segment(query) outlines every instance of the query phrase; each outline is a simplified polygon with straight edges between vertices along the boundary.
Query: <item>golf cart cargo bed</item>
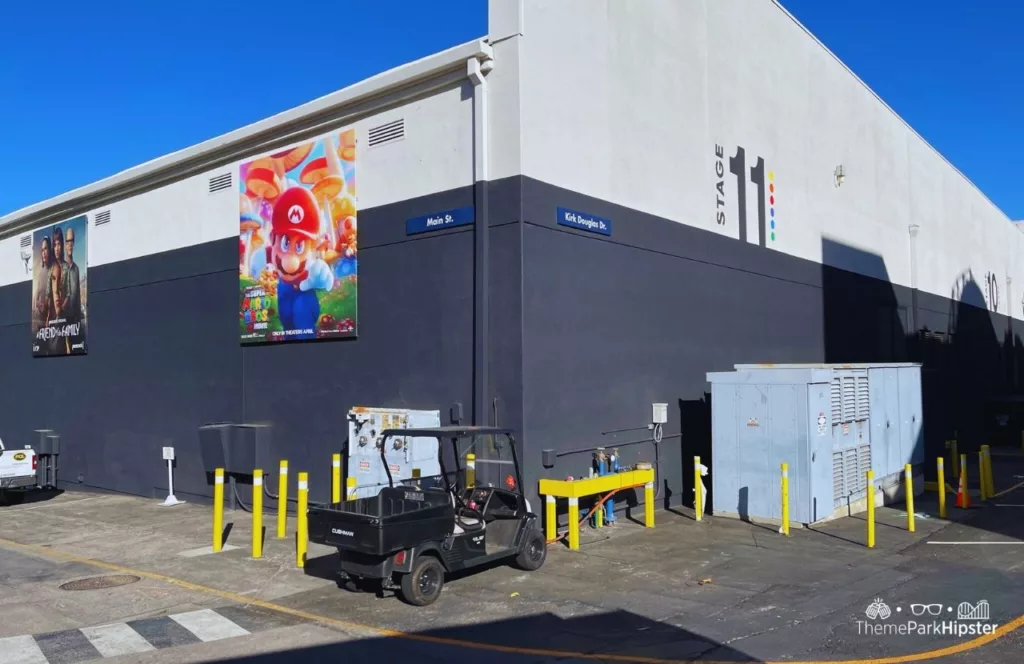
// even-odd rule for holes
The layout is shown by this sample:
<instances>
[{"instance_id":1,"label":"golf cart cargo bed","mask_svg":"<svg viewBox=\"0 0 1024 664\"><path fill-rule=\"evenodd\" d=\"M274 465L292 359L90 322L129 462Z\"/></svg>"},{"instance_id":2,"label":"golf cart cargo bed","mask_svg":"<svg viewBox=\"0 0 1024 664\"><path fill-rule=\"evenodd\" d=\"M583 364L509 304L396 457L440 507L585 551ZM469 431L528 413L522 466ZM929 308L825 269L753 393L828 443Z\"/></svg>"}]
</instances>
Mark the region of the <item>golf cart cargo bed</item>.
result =
<instances>
[{"instance_id":1,"label":"golf cart cargo bed","mask_svg":"<svg viewBox=\"0 0 1024 664\"><path fill-rule=\"evenodd\" d=\"M445 490L408 487L385 487L377 496L337 503L322 507L310 507L308 511L309 540L316 543L374 555L386 555L396 551L409 548L427 539L440 539L451 533L454 521L454 511L449 494Z\"/></svg>"}]
</instances>

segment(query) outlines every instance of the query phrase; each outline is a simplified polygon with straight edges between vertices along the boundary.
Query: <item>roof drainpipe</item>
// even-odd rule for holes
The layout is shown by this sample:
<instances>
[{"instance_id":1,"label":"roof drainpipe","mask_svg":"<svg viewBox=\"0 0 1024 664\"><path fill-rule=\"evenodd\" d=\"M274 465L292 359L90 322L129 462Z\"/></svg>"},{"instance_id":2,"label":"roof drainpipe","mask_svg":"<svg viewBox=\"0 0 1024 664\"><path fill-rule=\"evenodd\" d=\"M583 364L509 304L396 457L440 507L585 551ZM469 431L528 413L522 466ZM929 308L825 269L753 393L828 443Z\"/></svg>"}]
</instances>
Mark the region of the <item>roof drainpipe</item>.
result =
<instances>
[{"instance_id":1,"label":"roof drainpipe","mask_svg":"<svg viewBox=\"0 0 1024 664\"><path fill-rule=\"evenodd\" d=\"M474 87L473 100L473 148L475 225L474 278L474 376L473 424L478 425L488 425L489 370L488 333L489 257L488 163L487 84L484 74L493 68L493 61L489 60L482 63L476 58L470 58L467 62L467 75Z\"/></svg>"}]
</instances>

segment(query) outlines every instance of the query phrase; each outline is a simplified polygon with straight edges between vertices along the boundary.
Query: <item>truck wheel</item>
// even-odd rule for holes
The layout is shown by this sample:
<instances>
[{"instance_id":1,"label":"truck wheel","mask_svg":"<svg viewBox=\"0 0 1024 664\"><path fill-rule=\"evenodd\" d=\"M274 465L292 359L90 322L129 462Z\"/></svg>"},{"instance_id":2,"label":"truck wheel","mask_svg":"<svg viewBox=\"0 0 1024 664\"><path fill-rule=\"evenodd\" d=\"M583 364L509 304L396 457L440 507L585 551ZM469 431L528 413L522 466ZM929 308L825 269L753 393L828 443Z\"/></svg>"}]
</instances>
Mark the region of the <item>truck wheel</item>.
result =
<instances>
[{"instance_id":1,"label":"truck wheel","mask_svg":"<svg viewBox=\"0 0 1024 664\"><path fill-rule=\"evenodd\" d=\"M402 599L415 606L425 606L431 604L439 597L443 587L445 572L444 568L438 559L430 555L423 555L416 560L412 567L411 572L401 576L401 591Z\"/></svg>"}]
</instances>

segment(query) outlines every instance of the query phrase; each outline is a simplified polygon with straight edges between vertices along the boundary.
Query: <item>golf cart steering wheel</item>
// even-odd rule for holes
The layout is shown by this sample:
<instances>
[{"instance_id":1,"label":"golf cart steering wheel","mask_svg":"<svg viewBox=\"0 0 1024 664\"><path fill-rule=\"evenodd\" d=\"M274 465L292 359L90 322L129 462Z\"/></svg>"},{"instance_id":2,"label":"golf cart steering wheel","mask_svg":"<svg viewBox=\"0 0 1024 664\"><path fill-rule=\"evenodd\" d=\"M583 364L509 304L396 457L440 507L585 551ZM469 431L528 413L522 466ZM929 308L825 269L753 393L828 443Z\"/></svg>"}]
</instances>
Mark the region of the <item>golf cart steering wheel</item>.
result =
<instances>
[{"instance_id":1,"label":"golf cart steering wheel","mask_svg":"<svg viewBox=\"0 0 1024 664\"><path fill-rule=\"evenodd\" d=\"M457 491L452 491L452 496L455 510L455 519L458 525L468 532L484 528L484 518L482 512L469 507L462 497ZM463 522L462 518L476 519L478 524L468 524Z\"/></svg>"},{"instance_id":2,"label":"golf cart steering wheel","mask_svg":"<svg viewBox=\"0 0 1024 664\"><path fill-rule=\"evenodd\" d=\"M482 513L467 506L460 506L456 508L455 518L458 525L468 532L484 528L484 518ZM476 519L477 524L469 524L462 521L462 518Z\"/></svg>"}]
</instances>

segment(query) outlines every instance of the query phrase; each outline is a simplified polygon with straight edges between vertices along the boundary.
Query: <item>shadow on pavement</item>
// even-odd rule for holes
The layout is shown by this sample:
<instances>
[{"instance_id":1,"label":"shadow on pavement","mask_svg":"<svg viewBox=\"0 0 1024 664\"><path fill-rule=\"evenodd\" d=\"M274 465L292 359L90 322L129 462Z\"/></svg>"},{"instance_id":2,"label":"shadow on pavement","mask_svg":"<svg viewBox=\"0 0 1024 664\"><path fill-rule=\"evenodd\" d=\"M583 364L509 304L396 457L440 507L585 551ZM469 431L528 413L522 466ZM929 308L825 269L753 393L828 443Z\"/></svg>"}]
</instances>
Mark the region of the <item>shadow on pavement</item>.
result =
<instances>
[{"instance_id":1,"label":"shadow on pavement","mask_svg":"<svg viewBox=\"0 0 1024 664\"><path fill-rule=\"evenodd\" d=\"M610 661L629 661L629 657L682 661L701 658L719 661L750 662L758 660L736 650L679 628L619 610L611 612L563 619L553 614L541 614L506 620L425 631L401 637L370 638L221 660L225 662L254 662L265 664L300 661L304 663L394 661L390 658L406 657L421 664L429 662L483 662ZM458 645L455 640L489 644L502 650ZM587 653L587 660L577 659L581 653Z\"/></svg>"},{"instance_id":2,"label":"shadow on pavement","mask_svg":"<svg viewBox=\"0 0 1024 664\"><path fill-rule=\"evenodd\" d=\"M35 503L48 501L63 494L65 490L59 489L41 489L37 490L31 490L20 494L12 492L6 497L6 503L14 505ZM5 499L0 499L0 505L5 504Z\"/></svg>"}]
</instances>

